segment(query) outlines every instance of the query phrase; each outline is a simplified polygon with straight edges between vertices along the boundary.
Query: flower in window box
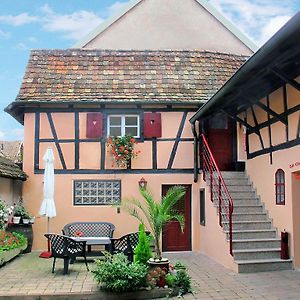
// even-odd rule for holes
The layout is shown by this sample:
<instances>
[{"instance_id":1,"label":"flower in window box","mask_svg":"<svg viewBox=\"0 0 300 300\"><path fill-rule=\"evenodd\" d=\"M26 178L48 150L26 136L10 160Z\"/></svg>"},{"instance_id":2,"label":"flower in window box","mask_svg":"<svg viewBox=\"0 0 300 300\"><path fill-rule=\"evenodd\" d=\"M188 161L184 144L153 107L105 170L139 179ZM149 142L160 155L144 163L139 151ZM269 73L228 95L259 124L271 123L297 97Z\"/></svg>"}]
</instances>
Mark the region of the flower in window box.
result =
<instances>
[{"instance_id":1,"label":"flower in window box","mask_svg":"<svg viewBox=\"0 0 300 300\"><path fill-rule=\"evenodd\" d=\"M141 152L139 151L134 151L134 145L137 144L136 140L131 136L126 135L122 137L115 137L113 136L108 138L107 145L109 148L109 152L111 152L115 161L117 166L120 167L125 167L125 168L129 167L132 158L134 158Z\"/></svg>"}]
</instances>

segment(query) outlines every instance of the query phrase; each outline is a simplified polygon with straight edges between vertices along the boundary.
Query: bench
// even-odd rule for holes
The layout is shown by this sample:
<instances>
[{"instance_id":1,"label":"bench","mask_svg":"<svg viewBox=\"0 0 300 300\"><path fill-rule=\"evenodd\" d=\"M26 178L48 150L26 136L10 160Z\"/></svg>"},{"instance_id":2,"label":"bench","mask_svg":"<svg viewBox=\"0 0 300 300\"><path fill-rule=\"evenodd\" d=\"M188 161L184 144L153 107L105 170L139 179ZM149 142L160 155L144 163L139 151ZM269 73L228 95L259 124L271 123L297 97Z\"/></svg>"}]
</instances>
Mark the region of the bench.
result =
<instances>
[{"instance_id":1,"label":"bench","mask_svg":"<svg viewBox=\"0 0 300 300\"><path fill-rule=\"evenodd\" d=\"M105 237L112 238L114 233L115 227L112 223L106 222L74 222L65 225L62 230L63 234L69 237ZM91 252L91 245L88 245L88 252ZM106 247L107 251L108 247Z\"/></svg>"}]
</instances>

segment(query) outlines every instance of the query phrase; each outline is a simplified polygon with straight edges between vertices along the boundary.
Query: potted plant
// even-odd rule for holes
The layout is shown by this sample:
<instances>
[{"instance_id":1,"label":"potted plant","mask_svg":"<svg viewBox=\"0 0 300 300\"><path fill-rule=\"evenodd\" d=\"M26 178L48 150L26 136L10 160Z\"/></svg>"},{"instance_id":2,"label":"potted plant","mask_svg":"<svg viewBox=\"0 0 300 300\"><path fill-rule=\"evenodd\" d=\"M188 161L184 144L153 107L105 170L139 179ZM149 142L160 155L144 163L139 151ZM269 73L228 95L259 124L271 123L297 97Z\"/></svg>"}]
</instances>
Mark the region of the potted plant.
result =
<instances>
[{"instance_id":1,"label":"potted plant","mask_svg":"<svg viewBox=\"0 0 300 300\"><path fill-rule=\"evenodd\" d=\"M24 210L22 216L22 220L23 224L29 224L32 217L28 211L24 208Z\"/></svg>"},{"instance_id":2,"label":"potted plant","mask_svg":"<svg viewBox=\"0 0 300 300\"><path fill-rule=\"evenodd\" d=\"M24 207L21 205L15 205L13 212L13 223L15 224L19 224L24 212Z\"/></svg>"},{"instance_id":3,"label":"potted plant","mask_svg":"<svg viewBox=\"0 0 300 300\"><path fill-rule=\"evenodd\" d=\"M22 201L19 202L19 203L14 206L13 213L13 223L15 224L19 224L22 218L23 225L24 224L29 224L32 217L30 213L27 210L22 203Z\"/></svg>"},{"instance_id":4,"label":"potted plant","mask_svg":"<svg viewBox=\"0 0 300 300\"><path fill-rule=\"evenodd\" d=\"M179 222L182 232L184 228L184 222L185 220L183 215L176 213L173 209L174 205L185 195L185 188L182 186L175 186L170 188L165 196L162 197L161 201L155 201L153 197L149 191L145 188L140 188L140 193L143 197L143 201L138 201L140 200L134 198L126 200L122 202L122 206L129 214L138 219L141 223L145 224L146 228L150 231L152 235L154 240L155 250L155 258L149 259L149 265L161 265L161 267L166 267L168 264L168 260L162 258L162 254L160 242L163 228L166 224L168 222L172 220L176 220Z\"/></svg>"},{"instance_id":5,"label":"potted plant","mask_svg":"<svg viewBox=\"0 0 300 300\"><path fill-rule=\"evenodd\" d=\"M131 164L131 159L136 157L140 152L141 151L134 151L134 145L137 143L133 136L127 135L120 137L115 137L113 136L108 138L107 145L109 147L117 166L120 167L130 168Z\"/></svg>"}]
</instances>

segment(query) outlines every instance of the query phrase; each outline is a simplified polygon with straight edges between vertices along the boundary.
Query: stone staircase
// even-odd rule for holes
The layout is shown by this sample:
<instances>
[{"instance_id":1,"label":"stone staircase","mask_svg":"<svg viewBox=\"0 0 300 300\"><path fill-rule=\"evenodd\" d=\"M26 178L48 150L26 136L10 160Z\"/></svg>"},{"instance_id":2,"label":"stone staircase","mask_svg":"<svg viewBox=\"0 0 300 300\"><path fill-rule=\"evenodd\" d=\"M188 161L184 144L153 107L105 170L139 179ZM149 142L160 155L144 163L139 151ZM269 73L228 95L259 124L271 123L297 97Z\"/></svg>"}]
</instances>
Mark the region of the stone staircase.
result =
<instances>
[{"instance_id":1,"label":"stone staircase","mask_svg":"<svg viewBox=\"0 0 300 300\"><path fill-rule=\"evenodd\" d=\"M293 269L292 260L280 260L280 240L276 228L273 227L272 222L262 203L256 193L247 175L243 172L222 172L222 175L233 200L234 207L233 218L233 251L234 259L238 266L238 273L244 273L270 271ZM224 228L228 228L228 223L224 221ZM226 230L227 238L230 236Z\"/></svg>"}]
</instances>

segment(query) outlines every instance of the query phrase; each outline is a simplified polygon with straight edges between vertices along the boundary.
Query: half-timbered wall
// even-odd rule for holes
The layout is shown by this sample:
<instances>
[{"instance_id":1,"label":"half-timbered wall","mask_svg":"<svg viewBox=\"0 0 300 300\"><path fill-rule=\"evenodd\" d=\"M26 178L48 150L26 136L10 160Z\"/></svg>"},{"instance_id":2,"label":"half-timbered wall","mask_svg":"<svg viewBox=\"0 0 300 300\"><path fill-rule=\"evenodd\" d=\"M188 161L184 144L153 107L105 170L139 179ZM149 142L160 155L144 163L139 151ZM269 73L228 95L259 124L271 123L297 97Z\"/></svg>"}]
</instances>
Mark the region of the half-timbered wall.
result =
<instances>
[{"instance_id":1,"label":"half-timbered wall","mask_svg":"<svg viewBox=\"0 0 300 300\"><path fill-rule=\"evenodd\" d=\"M300 169L300 141L299 134L300 114L299 107L300 91L289 85L280 88L261 101L258 105L254 105L252 109L248 109L247 114L239 116L247 121L249 125L258 130L252 132L248 130L247 137L247 153L246 170L257 189L257 193L265 204L270 216L273 220L275 226L281 230L285 230L290 233L290 246L291 254L295 256L298 267L300 264L300 248L295 249L293 244L294 236L300 234L299 227L293 225L297 220L292 217L295 215L299 218L300 210L296 204L299 200L292 191L292 183L295 179L296 174ZM278 169L282 169L285 173L286 184L285 189L285 205L276 205L275 192L275 174ZM239 139L243 138L242 132L245 128L239 127ZM296 211L292 210L295 205ZM239 154L242 156L242 149Z\"/></svg>"},{"instance_id":2,"label":"half-timbered wall","mask_svg":"<svg viewBox=\"0 0 300 300\"><path fill-rule=\"evenodd\" d=\"M164 107L160 109L151 107L139 110L135 109L135 113L139 112L142 119L144 112L156 111L161 114L162 136L157 138L144 138L142 133L135 149L142 152L132 160L131 169L113 167L111 155L106 145L106 130L104 127L104 138L86 138L86 121L87 113L100 110L94 108L41 108L37 111L26 111L24 123L25 132L24 143L24 170L30 176L24 187L23 194L25 202L31 212L37 215L42 198L43 177L44 163L42 158L47 147L52 147L55 157L55 199L57 210L57 217L51 219L51 231L59 233L64 225L69 222L80 221L106 221L114 223L116 227L115 237L138 229L138 223L126 213L122 211L118 213L116 207L109 205L74 205L74 181L107 181L120 182L122 199L132 197L139 197L138 182L143 176L146 180L149 188L158 200L161 196L161 188L163 184L192 184L192 249L199 249L199 193L199 183L193 184L193 137L188 119L194 114L193 109L180 108L168 109ZM34 243L34 249L43 249L45 242L43 236L47 228L46 218L40 217L36 222L34 229L35 238ZM114 109L108 108L101 111L104 116L109 113L120 112L120 108ZM121 113L127 113L125 107Z\"/></svg>"}]
</instances>

